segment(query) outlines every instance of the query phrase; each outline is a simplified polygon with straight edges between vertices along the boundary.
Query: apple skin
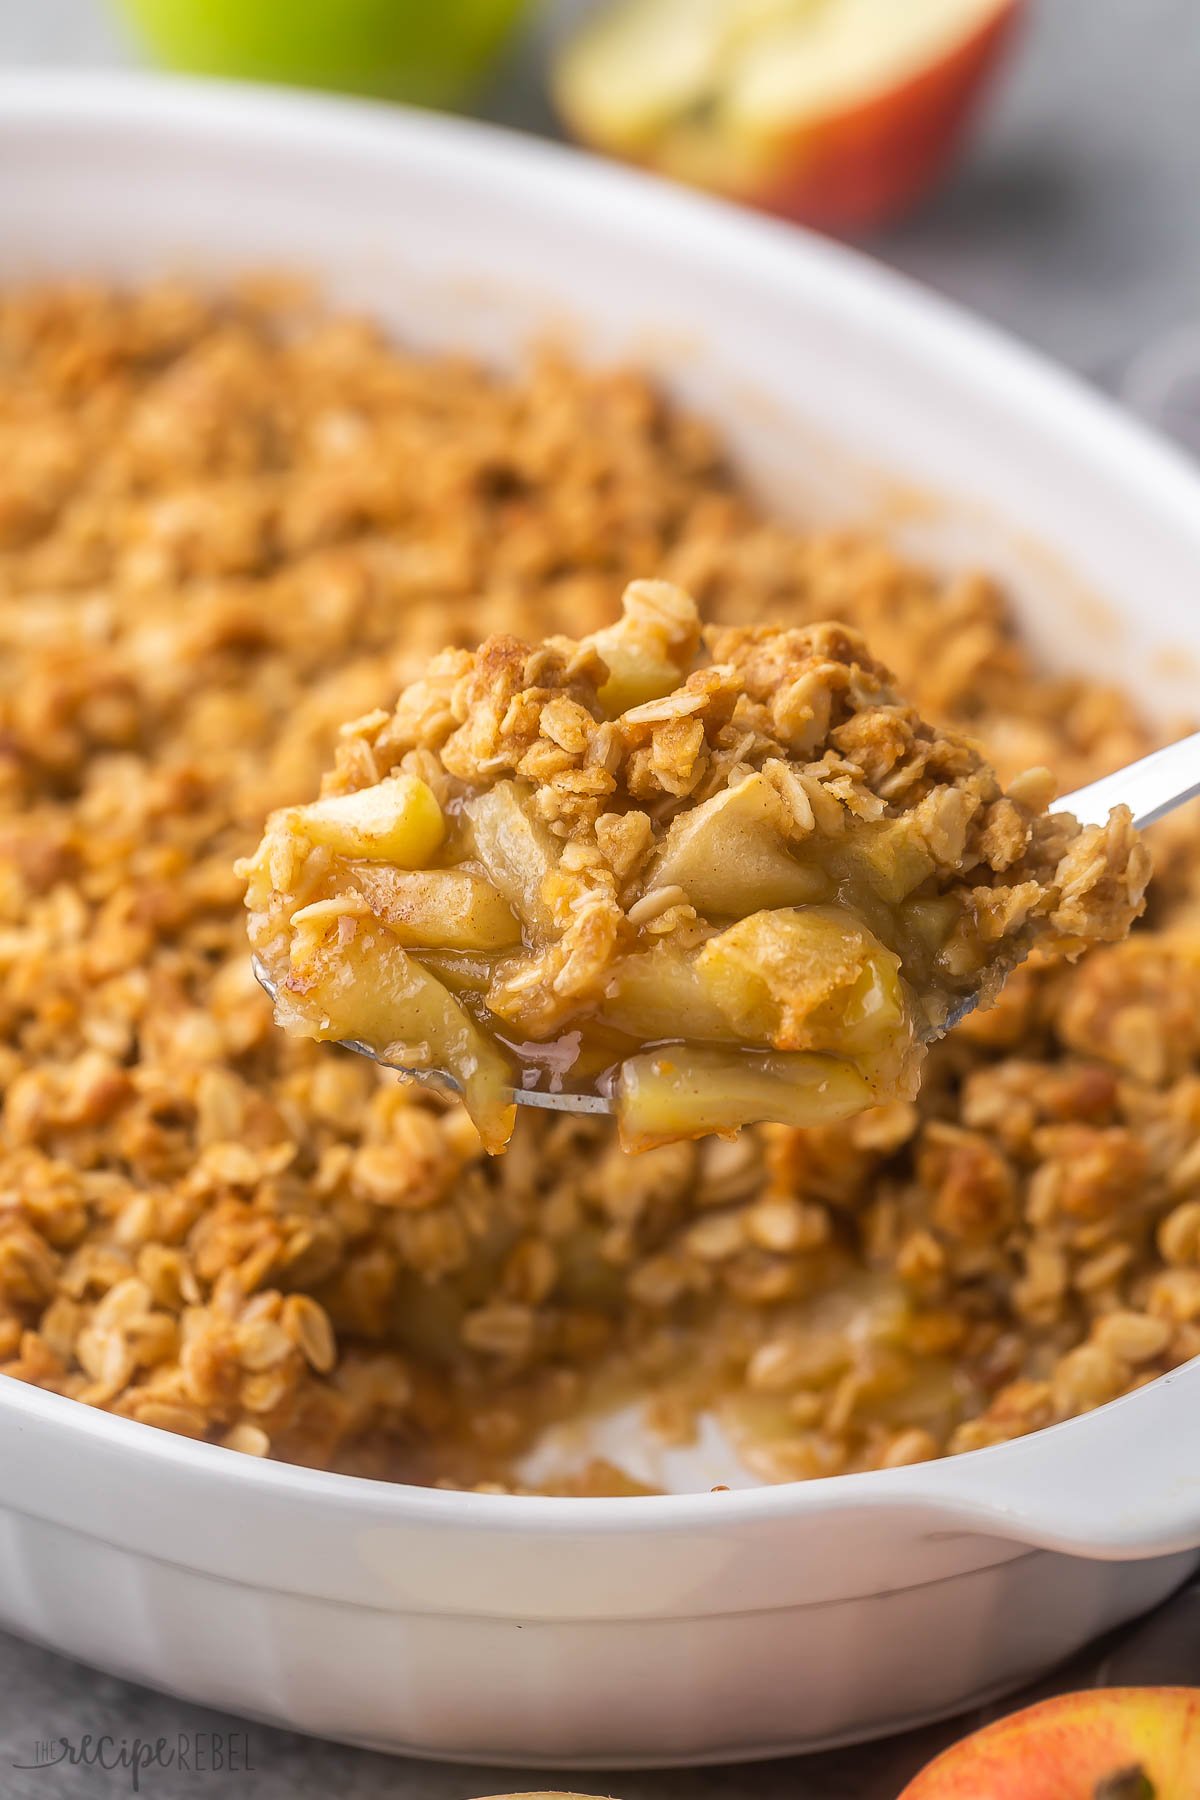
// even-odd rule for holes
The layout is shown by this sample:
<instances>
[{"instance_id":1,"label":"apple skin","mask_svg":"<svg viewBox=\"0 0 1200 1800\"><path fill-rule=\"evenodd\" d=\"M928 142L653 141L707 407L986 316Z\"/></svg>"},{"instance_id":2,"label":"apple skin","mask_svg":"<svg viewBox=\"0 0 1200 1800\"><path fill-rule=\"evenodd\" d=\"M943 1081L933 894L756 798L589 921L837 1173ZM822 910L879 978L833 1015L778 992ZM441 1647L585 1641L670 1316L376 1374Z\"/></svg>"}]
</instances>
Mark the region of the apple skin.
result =
<instances>
[{"instance_id":1,"label":"apple skin","mask_svg":"<svg viewBox=\"0 0 1200 1800\"><path fill-rule=\"evenodd\" d=\"M458 105L482 79L528 0L119 0L122 13L153 54L167 67L197 73L332 89L433 106Z\"/></svg>"},{"instance_id":2,"label":"apple skin","mask_svg":"<svg viewBox=\"0 0 1200 1800\"><path fill-rule=\"evenodd\" d=\"M1200 1687L1100 1689L1056 1697L1006 1717L967 1738L938 1757L904 1789L898 1800L1098 1800L1115 1776L1139 1769L1150 1783L1155 1800L1195 1800L1200 1794ZM1138 1783L1130 1781L1127 1792L1136 1793ZM1114 1800L1122 1789L1110 1784Z\"/></svg>"},{"instance_id":3,"label":"apple skin","mask_svg":"<svg viewBox=\"0 0 1200 1800\"><path fill-rule=\"evenodd\" d=\"M834 235L860 235L894 221L913 209L948 171L968 124L1015 31L1025 0L1011 0L947 55L898 86L837 117L831 117L789 137L783 135L770 159L779 172L746 200L764 209Z\"/></svg>"}]
</instances>

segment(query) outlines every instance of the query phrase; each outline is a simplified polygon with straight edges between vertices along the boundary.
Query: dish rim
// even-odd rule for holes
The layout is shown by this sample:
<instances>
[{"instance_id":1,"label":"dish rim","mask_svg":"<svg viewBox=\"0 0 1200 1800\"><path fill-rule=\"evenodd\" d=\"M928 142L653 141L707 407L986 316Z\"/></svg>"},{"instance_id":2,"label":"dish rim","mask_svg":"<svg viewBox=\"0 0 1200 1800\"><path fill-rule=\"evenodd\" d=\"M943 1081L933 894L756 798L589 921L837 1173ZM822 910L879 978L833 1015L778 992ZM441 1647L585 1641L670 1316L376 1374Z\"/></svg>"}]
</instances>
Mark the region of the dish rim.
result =
<instances>
[{"instance_id":1,"label":"dish rim","mask_svg":"<svg viewBox=\"0 0 1200 1800\"><path fill-rule=\"evenodd\" d=\"M343 97L145 73L48 72L31 68L0 73L0 142L36 128L66 137L107 128L228 141L229 130L311 155L314 136L347 152L382 147L433 157L478 185L573 202L625 232L659 237L668 226L674 252L709 260L722 249L750 274L868 315L877 338L905 340L977 389L1002 386L1031 431L1046 422L1058 440L1087 438L1089 458L1120 470L1134 509L1146 498L1200 548L1200 476L1183 454L1071 373L982 319L856 250L567 146L480 122ZM362 1516L416 1524L512 1531L612 1533L745 1524L839 1508L858 1511L920 1507L963 1517L975 1511L994 1529L1003 1501L991 1507L962 1492L955 1471L985 1463L999 1472L1049 1439L1057 1446L1178 1383L1188 1369L1200 1380L1200 1358L1100 1408L1008 1443L904 1468L875 1470L744 1489L609 1497L486 1494L444 1490L261 1459L140 1424L8 1377L0 1382L0 1414L80 1434L92 1444L142 1454L155 1464L229 1479L263 1494L344 1505ZM1123 1531L1131 1549L1140 1537Z\"/></svg>"},{"instance_id":2,"label":"dish rim","mask_svg":"<svg viewBox=\"0 0 1200 1800\"><path fill-rule=\"evenodd\" d=\"M446 1489L320 1469L252 1455L132 1420L8 1376L0 1376L0 1410L77 1432L106 1448L124 1451L130 1446L178 1473L190 1470L217 1478L223 1473L261 1493L283 1492L311 1503L342 1500L366 1520L383 1513L414 1524L567 1532L579 1527L603 1535L622 1530L670 1532L684 1526L764 1522L797 1513L822 1513L833 1503L846 1512L923 1506L965 1517L978 1502L958 1491L953 1476L965 1467L1009 1467L1016 1455L1053 1440L1056 1450L1073 1436L1082 1437L1090 1421L1112 1416L1178 1384L1185 1371L1191 1374L1190 1387L1200 1388L1200 1356L1093 1410L1003 1443L899 1468L884 1468L736 1489L712 1488L687 1492L621 1496L573 1496L492 1493ZM995 1510L985 1503L979 1511L989 1522L1005 1503L998 1490ZM1026 1532L1013 1532L1024 1542L1036 1543Z\"/></svg>"}]
</instances>

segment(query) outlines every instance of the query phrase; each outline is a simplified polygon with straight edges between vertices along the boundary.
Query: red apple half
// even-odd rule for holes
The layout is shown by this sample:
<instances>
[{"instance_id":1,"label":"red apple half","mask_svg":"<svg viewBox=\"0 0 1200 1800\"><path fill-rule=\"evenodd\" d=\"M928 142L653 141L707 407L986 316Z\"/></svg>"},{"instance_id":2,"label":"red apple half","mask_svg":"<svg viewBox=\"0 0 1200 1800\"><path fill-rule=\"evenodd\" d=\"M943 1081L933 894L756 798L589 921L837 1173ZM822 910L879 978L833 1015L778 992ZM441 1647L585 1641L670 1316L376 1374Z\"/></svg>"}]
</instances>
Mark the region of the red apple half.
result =
<instances>
[{"instance_id":1,"label":"red apple half","mask_svg":"<svg viewBox=\"0 0 1200 1800\"><path fill-rule=\"evenodd\" d=\"M618 0L585 26L559 56L554 76L555 98L569 131L597 149L829 231L850 235L892 219L913 205L942 175L1019 13L1023 0Z\"/></svg>"},{"instance_id":2,"label":"red apple half","mask_svg":"<svg viewBox=\"0 0 1200 1800\"><path fill-rule=\"evenodd\" d=\"M1200 1795L1200 1688L1144 1688L1096 1690L1054 1698L1009 1716L963 1740L933 1761L904 1791L899 1800L1197 1800Z\"/></svg>"}]
</instances>

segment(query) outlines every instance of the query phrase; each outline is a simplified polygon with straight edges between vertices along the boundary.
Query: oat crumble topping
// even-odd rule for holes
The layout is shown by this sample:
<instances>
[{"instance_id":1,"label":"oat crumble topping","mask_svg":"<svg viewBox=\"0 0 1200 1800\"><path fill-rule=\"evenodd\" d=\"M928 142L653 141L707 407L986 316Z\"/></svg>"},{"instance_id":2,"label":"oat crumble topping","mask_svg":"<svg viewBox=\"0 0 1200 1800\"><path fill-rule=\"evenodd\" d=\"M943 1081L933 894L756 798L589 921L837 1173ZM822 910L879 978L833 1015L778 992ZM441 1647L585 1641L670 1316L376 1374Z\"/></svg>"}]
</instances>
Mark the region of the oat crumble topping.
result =
<instances>
[{"instance_id":1,"label":"oat crumble topping","mask_svg":"<svg viewBox=\"0 0 1200 1800\"><path fill-rule=\"evenodd\" d=\"M604 630L627 583L654 569L724 624L837 622L862 634L925 718L980 741L1004 781L1049 766L1064 790L1151 749L1151 736L1122 695L1033 668L999 591L976 575L937 580L866 537L806 534L760 516L709 433L631 371L588 372L548 356L503 379L458 358L418 358L363 325L262 287L214 300L174 286L121 295L79 283L0 297L0 1371L148 1423L259 1454L419 1481L508 1487L538 1424L615 1394L646 1393L654 1430L686 1441L700 1405L715 1404L766 1481L914 1461L1008 1439L1098 1404L1200 1352L1200 859L1189 819L1155 828L1151 914L1126 943L1030 963L928 1059L921 1094L817 1131L772 1127L625 1156L607 1125L523 1115L505 1157L488 1159L466 1114L332 1049L284 1037L251 976L235 858L252 853L268 810L310 800L344 719L367 715L449 643ZM621 1471L596 1465L572 1490L629 1491ZM606 827L612 858L637 852Z\"/></svg>"}]
</instances>

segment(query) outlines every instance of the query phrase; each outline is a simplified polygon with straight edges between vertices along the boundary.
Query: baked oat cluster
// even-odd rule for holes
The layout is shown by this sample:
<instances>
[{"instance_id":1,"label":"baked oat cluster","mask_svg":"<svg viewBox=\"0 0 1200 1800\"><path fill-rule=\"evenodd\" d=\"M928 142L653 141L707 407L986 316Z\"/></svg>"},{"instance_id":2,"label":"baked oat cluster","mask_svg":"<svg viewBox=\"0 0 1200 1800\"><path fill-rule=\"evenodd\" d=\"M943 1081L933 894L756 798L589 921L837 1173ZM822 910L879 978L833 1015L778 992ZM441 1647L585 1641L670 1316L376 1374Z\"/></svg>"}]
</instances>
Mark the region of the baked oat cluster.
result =
<instances>
[{"instance_id":1,"label":"baked oat cluster","mask_svg":"<svg viewBox=\"0 0 1200 1800\"><path fill-rule=\"evenodd\" d=\"M694 600L669 582L638 580L626 588L620 620L580 640L556 637L535 648L507 635L438 656L389 713L380 708L343 728L336 766L318 801L274 813L256 857L244 863L252 940L284 1027L302 1036L366 1045L399 1069L449 1073L489 1151L503 1150L515 1129L514 1086L611 1095L624 1147L635 1150L763 1120L817 1126L915 1092L925 1045L966 997L988 997L1037 941L1077 955L1090 941L1122 939L1140 910L1150 864L1124 810L1101 831L1043 811L1054 789L1045 769L1025 773L1005 793L976 746L960 734L934 731L904 702L859 635L839 625L702 627Z\"/></svg>"},{"instance_id":2,"label":"baked oat cluster","mask_svg":"<svg viewBox=\"0 0 1200 1800\"><path fill-rule=\"evenodd\" d=\"M121 295L78 284L0 298L0 1371L88 1404L250 1453L422 1482L514 1487L538 1428L594 1402L644 1395L650 1430L686 1442L702 1408L715 1408L762 1479L781 1480L916 1460L1001 1441L1097 1405L1200 1351L1200 857L1185 816L1155 828L1151 911L1126 942L1092 950L1074 965L1040 953L928 1057L920 1094L813 1131L771 1126L624 1155L609 1123L522 1114L505 1157L488 1157L464 1110L336 1050L280 1033L250 969L237 858L252 854L270 809L310 803L344 721L415 679L443 645L605 630L626 584L651 569L688 591L717 624L838 622L863 636L925 718L980 740L1003 780L1050 766L1064 791L1154 746L1122 695L1033 667L997 589L977 576L937 580L866 536L809 534L765 519L742 492L711 433L629 371L588 372L548 357L502 379L459 359L411 356L367 326L263 287L213 300L174 286ZM628 1491L622 1471L593 1464L552 1483L569 1491Z\"/></svg>"}]
</instances>

